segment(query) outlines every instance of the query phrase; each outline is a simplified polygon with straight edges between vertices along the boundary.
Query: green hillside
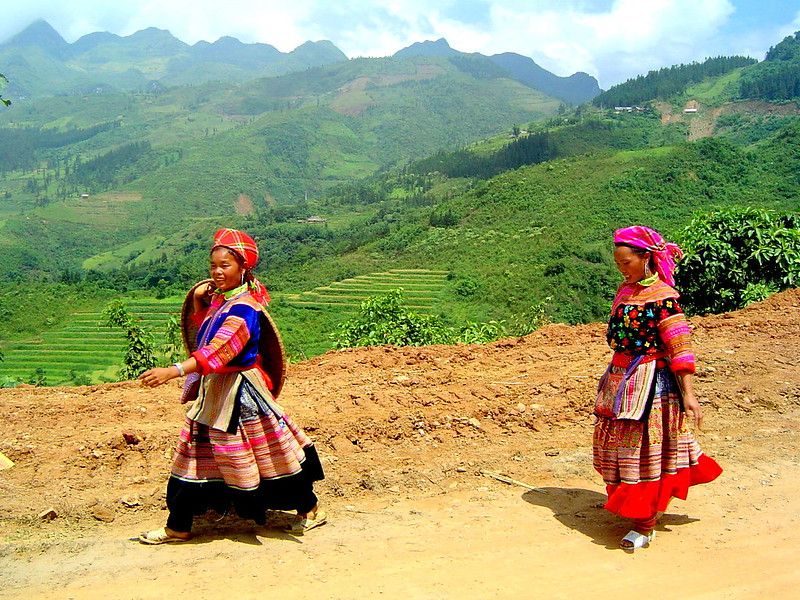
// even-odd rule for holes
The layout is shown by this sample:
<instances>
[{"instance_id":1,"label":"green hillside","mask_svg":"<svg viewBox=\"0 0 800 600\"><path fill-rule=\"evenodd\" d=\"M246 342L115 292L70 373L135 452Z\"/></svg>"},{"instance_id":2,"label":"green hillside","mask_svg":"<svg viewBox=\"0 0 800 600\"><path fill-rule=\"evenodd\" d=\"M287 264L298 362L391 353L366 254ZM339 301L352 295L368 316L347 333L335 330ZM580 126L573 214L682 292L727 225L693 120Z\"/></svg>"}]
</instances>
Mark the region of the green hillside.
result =
<instances>
[{"instance_id":1,"label":"green hillside","mask_svg":"<svg viewBox=\"0 0 800 600\"><path fill-rule=\"evenodd\" d=\"M446 58L416 58L408 59L362 59L233 87L221 83L179 88L143 95L106 94L41 100L14 106L0 115L0 186L0 246L9 249L11 259L2 266L6 277L17 271L19 265L54 274L84 266L119 266L120 247L135 255L158 253L157 245L178 246L187 229L198 228L207 236L217 223L278 205L323 195L331 188L444 147L463 144L506 128L508 123L523 122L553 114L560 103L508 78L475 76ZM24 247L24 239L46 239L49 252Z\"/></svg>"},{"instance_id":2,"label":"green hillside","mask_svg":"<svg viewBox=\"0 0 800 600\"><path fill-rule=\"evenodd\" d=\"M693 77L666 99L629 112L584 105L571 110L490 68L453 57L415 56L409 58L360 59L232 87L219 83L180 87L141 95L112 94L35 101L0 117L0 142L11 139L17 152L0 162L0 244L6 258L0 277L9 284L0 302L0 347L7 358L0 373L26 380L43 368L48 382L110 377L108 357L119 351L119 335L106 330L102 341L92 321L110 298L126 297L145 306L143 295L178 298L206 273L210 235L219 226L241 227L256 237L263 256L257 273L273 294L272 310L293 360L319 354L333 347L332 333L369 297L402 288L406 305L455 329L490 322L521 332L545 312L551 320L575 323L603 319L618 280L609 239L615 228L633 223L651 225L677 241L692 217L723 207L757 207L797 213L800 208L800 110L795 103L729 102L753 65L723 64L722 73ZM701 103L702 111L685 115L681 109L689 98ZM31 346L44 358L32 363ZM109 345L98 353L92 343Z\"/></svg>"},{"instance_id":3,"label":"green hillside","mask_svg":"<svg viewBox=\"0 0 800 600\"><path fill-rule=\"evenodd\" d=\"M38 336L6 342L3 346L4 359L0 363L0 381L11 382L18 381L50 385L86 384L117 380L117 372L121 366L126 347L124 331L104 325L102 309L79 311L65 316L65 322L42 332ZM163 346L167 319L180 314L180 301L128 300L125 307L153 336L157 347Z\"/></svg>"},{"instance_id":4,"label":"green hillside","mask_svg":"<svg viewBox=\"0 0 800 600\"><path fill-rule=\"evenodd\" d=\"M447 279L447 272L424 269L391 269L385 272L371 273L349 278L295 294L286 295L282 298L286 306L297 308L314 308L336 307L347 312L356 310L363 301L372 296L383 295L394 290L402 290L409 308L427 311L431 311L442 299Z\"/></svg>"}]
</instances>

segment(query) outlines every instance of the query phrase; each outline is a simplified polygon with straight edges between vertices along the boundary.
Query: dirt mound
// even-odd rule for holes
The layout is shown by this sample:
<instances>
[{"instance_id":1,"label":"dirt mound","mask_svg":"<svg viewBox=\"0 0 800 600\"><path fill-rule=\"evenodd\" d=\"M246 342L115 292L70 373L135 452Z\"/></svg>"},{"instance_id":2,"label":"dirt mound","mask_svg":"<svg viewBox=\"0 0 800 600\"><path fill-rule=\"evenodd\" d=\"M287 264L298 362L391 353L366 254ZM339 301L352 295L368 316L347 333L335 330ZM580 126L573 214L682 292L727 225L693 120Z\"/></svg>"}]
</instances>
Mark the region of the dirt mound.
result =
<instances>
[{"instance_id":1,"label":"dirt mound","mask_svg":"<svg viewBox=\"0 0 800 600\"><path fill-rule=\"evenodd\" d=\"M551 325L529 336L483 345L411 348L380 347L332 352L291 367L281 402L317 443L328 473L320 494L332 505L365 495L407 496L455 489L485 468L532 482L556 474L593 477L585 458L591 439L593 390L609 356L602 323L579 326ZM161 509L171 453L186 410L178 404L179 388L177 382L154 391L129 383L73 388L18 388L0 391L0 450L17 464L0 473L0 519L6 531L39 523L39 513L52 507L58 517L51 525L89 526L99 521L134 519ZM739 312L693 319L699 365L697 394L706 408L708 429L703 442L716 457L756 461L776 448L749 438L753 419L768 420L800 406L800 290L790 290ZM791 429L786 439L796 445L798 427L785 425Z\"/></svg>"}]
</instances>

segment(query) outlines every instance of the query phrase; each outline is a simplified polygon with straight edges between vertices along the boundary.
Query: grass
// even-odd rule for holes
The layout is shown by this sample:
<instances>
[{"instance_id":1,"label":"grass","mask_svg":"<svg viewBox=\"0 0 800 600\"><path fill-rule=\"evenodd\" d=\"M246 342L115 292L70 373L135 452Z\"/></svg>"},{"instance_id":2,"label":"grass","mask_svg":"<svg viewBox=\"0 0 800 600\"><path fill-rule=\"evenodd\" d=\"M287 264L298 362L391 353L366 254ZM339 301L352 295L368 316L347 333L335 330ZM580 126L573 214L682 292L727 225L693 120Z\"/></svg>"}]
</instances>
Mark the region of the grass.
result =
<instances>
[{"instance_id":1,"label":"grass","mask_svg":"<svg viewBox=\"0 0 800 600\"><path fill-rule=\"evenodd\" d=\"M721 76L708 78L702 82L687 87L684 94L681 97L681 107L686 99L694 99L708 106L718 106L725 102L730 101L737 97L739 90L739 82L741 78L741 74L744 67L734 70Z\"/></svg>"},{"instance_id":2,"label":"grass","mask_svg":"<svg viewBox=\"0 0 800 600\"><path fill-rule=\"evenodd\" d=\"M361 303L369 297L384 294L395 289L403 289L407 307L431 312L443 301L448 272L443 270L411 269L391 269L384 272L371 273L341 280L297 294L287 294L282 298L288 307L303 308L339 307L351 312L358 309Z\"/></svg>"},{"instance_id":3,"label":"grass","mask_svg":"<svg viewBox=\"0 0 800 600\"><path fill-rule=\"evenodd\" d=\"M116 369L120 368L127 345L124 334L120 329L103 326L102 310L75 312L59 326L27 339L7 343L3 349L4 359L0 364L0 379L27 382L34 376L36 369L42 369L47 385L69 385L77 382L96 383L113 380ZM140 319L146 329L154 334L154 341L157 348L164 344L163 337L168 317L180 315L180 302L174 298L162 301L143 299L129 299L125 303L130 313Z\"/></svg>"}]
</instances>

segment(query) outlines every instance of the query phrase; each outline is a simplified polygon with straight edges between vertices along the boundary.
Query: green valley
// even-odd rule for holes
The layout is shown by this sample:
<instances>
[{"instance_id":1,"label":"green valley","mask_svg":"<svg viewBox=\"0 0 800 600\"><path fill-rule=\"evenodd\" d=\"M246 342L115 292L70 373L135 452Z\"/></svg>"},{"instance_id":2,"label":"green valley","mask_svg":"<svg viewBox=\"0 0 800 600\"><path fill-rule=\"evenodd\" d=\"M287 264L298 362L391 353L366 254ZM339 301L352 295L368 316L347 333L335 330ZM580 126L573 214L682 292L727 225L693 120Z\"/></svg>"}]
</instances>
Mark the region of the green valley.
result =
<instances>
[{"instance_id":1,"label":"green valley","mask_svg":"<svg viewBox=\"0 0 800 600\"><path fill-rule=\"evenodd\" d=\"M257 238L263 258L257 272L273 293L271 309L283 332L291 359L303 359L332 349L337 328L371 297L403 288L405 305L455 329L492 322L495 332L526 331L547 319L575 323L604 319L617 279L609 241L614 228L637 222L648 225L679 241L692 218L721 208L752 207L796 215L800 206L800 112L794 96L779 103L741 95L742 87L766 66L741 57L667 69L608 90L593 104L570 107L509 75L498 60L444 51L441 45L419 49L387 59L354 59L259 79L199 82L131 93L117 90L22 101L0 114L0 244L4 254L0 277L8 284L0 300L0 338L5 356L0 375L28 381L42 368L48 384L113 378L112 356L119 356L121 333L96 326L96 318L111 299L121 298L160 335L158 320L176 311L185 289L205 275L210 236L218 226L239 226Z\"/></svg>"}]
</instances>

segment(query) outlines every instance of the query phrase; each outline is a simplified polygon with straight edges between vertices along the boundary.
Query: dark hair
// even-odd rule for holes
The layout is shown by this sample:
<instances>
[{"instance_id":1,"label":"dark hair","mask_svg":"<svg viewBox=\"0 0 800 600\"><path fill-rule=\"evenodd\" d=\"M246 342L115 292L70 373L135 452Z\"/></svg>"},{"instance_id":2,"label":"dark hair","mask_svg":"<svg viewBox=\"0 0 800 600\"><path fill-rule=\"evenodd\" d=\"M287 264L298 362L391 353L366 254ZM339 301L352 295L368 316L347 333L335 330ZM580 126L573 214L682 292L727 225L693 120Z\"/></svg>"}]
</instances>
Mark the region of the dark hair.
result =
<instances>
[{"instance_id":1,"label":"dark hair","mask_svg":"<svg viewBox=\"0 0 800 600\"><path fill-rule=\"evenodd\" d=\"M229 255L233 257L239 265L240 267L245 268L245 260L239 253L232 249L226 246L215 246L210 250L210 255L218 249L223 249L227 251Z\"/></svg>"},{"instance_id":2,"label":"dark hair","mask_svg":"<svg viewBox=\"0 0 800 600\"><path fill-rule=\"evenodd\" d=\"M645 254L649 254L648 266L653 273L656 269L656 263L652 251L626 243L620 242L614 242L615 247L626 247L630 249L638 256L642 256Z\"/></svg>"}]
</instances>

